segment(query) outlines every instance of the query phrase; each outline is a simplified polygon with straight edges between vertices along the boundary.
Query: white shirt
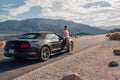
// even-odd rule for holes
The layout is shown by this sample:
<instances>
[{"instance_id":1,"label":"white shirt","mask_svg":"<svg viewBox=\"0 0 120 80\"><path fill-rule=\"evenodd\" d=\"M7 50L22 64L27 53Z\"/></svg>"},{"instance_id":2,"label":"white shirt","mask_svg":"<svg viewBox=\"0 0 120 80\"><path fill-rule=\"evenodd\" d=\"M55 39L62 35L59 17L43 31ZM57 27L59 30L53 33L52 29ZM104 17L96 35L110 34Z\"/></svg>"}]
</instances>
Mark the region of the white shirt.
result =
<instances>
[{"instance_id":1,"label":"white shirt","mask_svg":"<svg viewBox=\"0 0 120 80\"><path fill-rule=\"evenodd\" d=\"M69 38L70 36L69 35L69 31L68 30L64 30L63 35L64 38Z\"/></svg>"}]
</instances>

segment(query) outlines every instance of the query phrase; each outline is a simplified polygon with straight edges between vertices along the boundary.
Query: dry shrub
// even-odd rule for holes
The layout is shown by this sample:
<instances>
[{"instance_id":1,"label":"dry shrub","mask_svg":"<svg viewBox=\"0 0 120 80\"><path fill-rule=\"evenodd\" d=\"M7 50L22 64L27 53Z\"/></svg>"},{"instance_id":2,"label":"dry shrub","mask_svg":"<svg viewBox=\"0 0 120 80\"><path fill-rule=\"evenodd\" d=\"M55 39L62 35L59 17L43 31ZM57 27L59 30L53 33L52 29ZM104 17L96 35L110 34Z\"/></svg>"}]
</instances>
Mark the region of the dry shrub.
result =
<instances>
[{"instance_id":1,"label":"dry shrub","mask_svg":"<svg viewBox=\"0 0 120 80\"><path fill-rule=\"evenodd\" d=\"M110 36L110 39L113 40L120 40L120 32L114 32L116 33L112 33Z\"/></svg>"},{"instance_id":2,"label":"dry shrub","mask_svg":"<svg viewBox=\"0 0 120 80\"><path fill-rule=\"evenodd\" d=\"M72 38L76 38L76 39L81 37L79 36L71 36Z\"/></svg>"},{"instance_id":3,"label":"dry shrub","mask_svg":"<svg viewBox=\"0 0 120 80\"><path fill-rule=\"evenodd\" d=\"M99 34L89 34L92 36L101 35Z\"/></svg>"},{"instance_id":4,"label":"dry shrub","mask_svg":"<svg viewBox=\"0 0 120 80\"><path fill-rule=\"evenodd\" d=\"M1 47L5 46L6 42L7 41L1 41L0 43L0 47Z\"/></svg>"},{"instance_id":5,"label":"dry shrub","mask_svg":"<svg viewBox=\"0 0 120 80\"><path fill-rule=\"evenodd\" d=\"M107 32L106 37L110 37L112 33L108 33Z\"/></svg>"}]
</instances>

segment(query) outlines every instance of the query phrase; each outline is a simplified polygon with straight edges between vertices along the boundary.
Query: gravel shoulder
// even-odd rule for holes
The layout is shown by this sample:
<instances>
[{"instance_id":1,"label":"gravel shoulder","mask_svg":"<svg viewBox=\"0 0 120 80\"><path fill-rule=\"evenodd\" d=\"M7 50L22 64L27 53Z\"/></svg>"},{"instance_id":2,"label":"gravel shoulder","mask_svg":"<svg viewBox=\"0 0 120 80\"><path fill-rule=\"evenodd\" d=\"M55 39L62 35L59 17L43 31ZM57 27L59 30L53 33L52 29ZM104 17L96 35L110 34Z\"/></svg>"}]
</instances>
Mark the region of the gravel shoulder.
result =
<instances>
[{"instance_id":1,"label":"gravel shoulder","mask_svg":"<svg viewBox=\"0 0 120 80\"><path fill-rule=\"evenodd\" d=\"M120 80L120 67L114 67L112 68L108 67L108 63L112 61L117 61L120 65L120 56L115 56L113 52L114 49L120 49L120 45L119 41L113 41L107 40L103 42L98 44L98 45L92 47L78 53L72 55L66 54L66 55L70 56L63 59L48 65L35 70L31 72L25 74L13 80L61 80L61 78L65 75L69 73L77 73L89 80Z\"/></svg>"}]
</instances>

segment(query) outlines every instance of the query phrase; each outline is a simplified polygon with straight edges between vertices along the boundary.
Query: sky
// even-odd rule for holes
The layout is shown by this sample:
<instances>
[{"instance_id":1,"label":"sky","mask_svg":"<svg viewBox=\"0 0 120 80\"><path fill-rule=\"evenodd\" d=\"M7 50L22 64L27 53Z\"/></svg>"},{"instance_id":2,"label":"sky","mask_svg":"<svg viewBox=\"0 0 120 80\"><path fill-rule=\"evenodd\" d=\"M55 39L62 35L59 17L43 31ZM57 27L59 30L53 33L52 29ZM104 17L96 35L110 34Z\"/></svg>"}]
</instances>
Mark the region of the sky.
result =
<instances>
[{"instance_id":1,"label":"sky","mask_svg":"<svg viewBox=\"0 0 120 80\"><path fill-rule=\"evenodd\" d=\"M62 19L70 21L74 21L75 22L89 25L94 26L105 26L120 25L120 0L0 0L0 22L2 22L8 20L22 20L30 18L39 18L56 19Z\"/></svg>"}]
</instances>

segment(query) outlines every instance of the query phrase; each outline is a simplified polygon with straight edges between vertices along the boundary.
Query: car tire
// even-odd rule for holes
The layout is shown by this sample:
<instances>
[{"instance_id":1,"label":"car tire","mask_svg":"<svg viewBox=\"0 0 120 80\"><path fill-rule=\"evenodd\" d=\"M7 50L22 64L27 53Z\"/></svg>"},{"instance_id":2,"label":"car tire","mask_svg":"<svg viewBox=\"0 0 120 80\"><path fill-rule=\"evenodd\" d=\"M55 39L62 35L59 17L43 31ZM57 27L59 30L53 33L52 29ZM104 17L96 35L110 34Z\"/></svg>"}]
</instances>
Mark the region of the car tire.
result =
<instances>
[{"instance_id":1,"label":"car tire","mask_svg":"<svg viewBox=\"0 0 120 80\"><path fill-rule=\"evenodd\" d=\"M40 51L40 54L39 59L42 61L47 61L49 59L51 52L49 47L45 46L43 46Z\"/></svg>"}]
</instances>

